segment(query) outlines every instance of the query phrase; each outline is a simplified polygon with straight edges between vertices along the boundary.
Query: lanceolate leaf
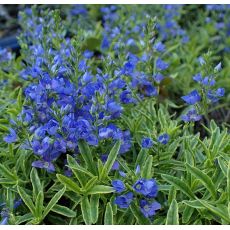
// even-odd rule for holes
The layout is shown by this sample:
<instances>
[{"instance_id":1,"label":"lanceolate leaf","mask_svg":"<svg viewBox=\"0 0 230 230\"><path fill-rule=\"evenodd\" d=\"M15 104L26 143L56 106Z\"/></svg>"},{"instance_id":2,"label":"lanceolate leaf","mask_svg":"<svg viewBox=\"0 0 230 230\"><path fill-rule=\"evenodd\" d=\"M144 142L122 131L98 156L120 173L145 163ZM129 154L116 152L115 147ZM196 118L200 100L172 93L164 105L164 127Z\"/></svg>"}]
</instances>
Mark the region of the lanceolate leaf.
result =
<instances>
[{"instance_id":1,"label":"lanceolate leaf","mask_svg":"<svg viewBox=\"0 0 230 230\"><path fill-rule=\"evenodd\" d=\"M17 189L20 196L26 205L34 216L35 216L35 207L31 199L27 193L26 195L26 193L23 188L22 188L18 186Z\"/></svg>"},{"instance_id":2,"label":"lanceolate leaf","mask_svg":"<svg viewBox=\"0 0 230 230\"><path fill-rule=\"evenodd\" d=\"M88 191L87 190L87 194L103 194L110 193L114 192L114 191L113 187L102 185L95 185L93 188Z\"/></svg>"},{"instance_id":3,"label":"lanceolate leaf","mask_svg":"<svg viewBox=\"0 0 230 230\"><path fill-rule=\"evenodd\" d=\"M51 210L51 211L59 214L63 216L65 216L71 218L76 217L76 212L72 210L67 207L61 205L55 204L57 205L54 205L52 209Z\"/></svg>"},{"instance_id":4,"label":"lanceolate leaf","mask_svg":"<svg viewBox=\"0 0 230 230\"><path fill-rule=\"evenodd\" d=\"M63 187L60 191L55 194L46 207L43 214L43 220L45 217L57 203L59 200L63 195L65 193L66 187Z\"/></svg>"},{"instance_id":5,"label":"lanceolate leaf","mask_svg":"<svg viewBox=\"0 0 230 230\"><path fill-rule=\"evenodd\" d=\"M92 154L90 149L88 145L85 141L81 140L78 143L78 145L81 155L83 158L85 162L88 169L92 174L97 175L97 173L94 161L93 160L93 154Z\"/></svg>"},{"instance_id":6,"label":"lanceolate leaf","mask_svg":"<svg viewBox=\"0 0 230 230\"><path fill-rule=\"evenodd\" d=\"M32 213L28 213L22 216L17 217L16 220L15 225L18 225L27 221L31 221L33 218L33 214Z\"/></svg>"},{"instance_id":7,"label":"lanceolate leaf","mask_svg":"<svg viewBox=\"0 0 230 230\"><path fill-rule=\"evenodd\" d=\"M0 174L6 178L10 180L15 181L16 184L17 178L18 177L11 172L10 171L7 167L0 163Z\"/></svg>"},{"instance_id":8,"label":"lanceolate leaf","mask_svg":"<svg viewBox=\"0 0 230 230\"><path fill-rule=\"evenodd\" d=\"M67 177L60 174L57 174L57 177L60 182L64 185L65 185L67 189L77 193L79 194L81 193L81 189L80 188L74 181Z\"/></svg>"},{"instance_id":9,"label":"lanceolate leaf","mask_svg":"<svg viewBox=\"0 0 230 230\"><path fill-rule=\"evenodd\" d=\"M82 214L85 224L89 225L90 224L92 223L91 217L90 204L87 196L83 197L83 198L81 202L81 206Z\"/></svg>"},{"instance_id":10,"label":"lanceolate leaf","mask_svg":"<svg viewBox=\"0 0 230 230\"><path fill-rule=\"evenodd\" d=\"M188 164L186 164L186 167L189 172L194 176L201 181L204 186L208 189L214 199L216 196L216 189L214 184L210 178L209 176L204 173L199 169L192 166Z\"/></svg>"},{"instance_id":11,"label":"lanceolate leaf","mask_svg":"<svg viewBox=\"0 0 230 230\"><path fill-rule=\"evenodd\" d=\"M174 199L171 204L168 211L166 221L166 225L178 225L179 223L178 207L178 205L175 199Z\"/></svg>"},{"instance_id":12,"label":"lanceolate leaf","mask_svg":"<svg viewBox=\"0 0 230 230\"><path fill-rule=\"evenodd\" d=\"M39 176L38 176L36 168L33 167L30 174L30 177L33 188L33 197L35 200L38 194L42 189L42 186L41 185Z\"/></svg>"},{"instance_id":13,"label":"lanceolate leaf","mask_svg":"<svg viewBox=\"0 0 230 230\"><path fill-rule=\"evenodd\" d=\"M106 177L109 173L115 161L119 151L121 143L119 140L113 147L110 152L106 162L104 166L103 167L100 177L101 180Z\"/></svg>"},{"instance_id":14,"label":"lanceolate leaf","mask_svg":"<svg viewBox=\"0 0 230 230\"><path fill-rule=\"evenodd\" d=\"M99 201L100 195L98 194L93 194L92 196L91 194L90 203L90 207L92 222L94 224L96 223L98 219L99 209Z\"/></svg>"},{"instance_id":15,"label":"lanceolate leaf","mask_svg":"<svg viewBox=\"0 0 230 230\"><path fill-rule=\"evenodd\" d=\"M182 213L182 223L188 223L195 209L193 207L187 206L186 207Z\"/></svg>"},{"instance_id":16,"label":"lanceolate leaf","mask_svg":"<svg viewBox=\"0 0 230 230\"><path fill-rule=\"evenodd\" d=\"M203 200L199 200L197 199L203 206L213 213L229 223L230 223L230 218L228 214L227 208L226 207L226 211L221 208L219 208L209 204L208 202Z\"/></svg>"},{"instance_id":17,"label":"lanceolate leaf","mask_svg":"<svg viewBox=\"0 0 230 230\"><path fill-rule=\"evenodd\" d=\"M85 191L87 191L94 187L94 186L98 181L98 177L96 176L92 178L86 183L86 184L84 188Z\"/></svg>"},{"instance_id":18,"label":"lanceolate leaf","mask_svg":"<svg viewBox=\"0 0 230 230\"><path fill-rule=\"evenodd\" d=\"M223 158L221 157L219 157L218 160L219 165L224 175L227 176L227 164L225 164L225 162Z\"/></svg>"},{"instance_id":19,"label":"lanceolate leaf","mask_svg":"<svg viewBox=\"0 0 230 230\"><path fill-rule=\"evenodd\" d=\"M104 224L107 225L113 225L113 212L112 207L109 201L106 206L106 208L104 218Z\"/></svg>"},{"instance_id":20,"label":"lanceolate leaf","mask_svg":"<svg viewBox=\"0 0 230 230\"><path fill-rule=\"evenodd\" d=\"M226 187L227 191L228 197L228 202L230 202L230 161L228 164L227 177L227 189Z\"/></svg>"},{"instance_id":21,"label":"lanceolate leaf","mask_svg":"<svg viewBox=\"0 0 230 230\"><path fill-rule=\"evenodd\" d=\"M181 191L186 195L191 198L194 198L195 197L189 186L184 182L178 178L176 178L176 177L164 174L161 175L163 179L167 181L169 183L173 185Z\"/></svg>"},{"instance_id":22,"label":"lanceolate leaf","mask_svg":"<svg viewBox=\"0 0 230 230\"><path fill-rule=\"evenodd\" d=\"M152 178L152 171L151 173L152 168L153 158L152 156L148 156L146 161L143 167L142 172L142 177L148 179Z\"/></svg>"},{"instance_id":23,"label":"lanceolate leaf","mask_svg":"<svg viewBox=\"0 0 230 230\"><path fill-rule=\"evenodd\" d=\"M85 174L91 177L94 177L94 175L86 169L78 164L74 158L72 156L68 155L67 156L68 166L72 169L76 170Z\"/></svg>"},{"instance_id":24,"label":"lanceolate leaf","mask_svg":"<svg viewBox=\"0 0 230 230\"><path fill-rule=\"evenodd\" d=\"M40 219L42 217L43 207L44 196L43 191L40 191L37 196L36 199L35 205L35 209L36 217Z\"/></svg>"}]
</instances>

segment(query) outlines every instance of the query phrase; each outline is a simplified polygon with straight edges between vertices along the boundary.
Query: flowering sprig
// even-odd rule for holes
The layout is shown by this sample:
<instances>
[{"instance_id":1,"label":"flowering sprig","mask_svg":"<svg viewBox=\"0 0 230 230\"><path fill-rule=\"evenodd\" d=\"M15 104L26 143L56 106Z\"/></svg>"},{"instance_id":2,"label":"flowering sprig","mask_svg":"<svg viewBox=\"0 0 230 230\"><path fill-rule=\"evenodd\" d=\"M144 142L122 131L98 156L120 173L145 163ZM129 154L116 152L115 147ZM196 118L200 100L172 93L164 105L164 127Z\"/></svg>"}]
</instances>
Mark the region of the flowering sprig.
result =
<instances>
[{"instance_id":1,"label":"flowering sprig","mask_svg":"<svg viewBox=\"0 0 230 230\"><path fill-rule=\"evenodd\" d=\"M123 172L122 172L121 176L124 178L122 180L118 179L116 179L112 181L112 185L116 193L121 194L117 196L116 195L114 202L114 204L118 205L119 208L128 208L131 204L133 202L137 202L139 205L139 211L147 218L152 218L155 214L156 210L160 210L161 206L158 202L155 201L158 191L158 187L155 180L153 179L138 178L140 174L140 167L139 164L136 168L134 175L135 175L133 179L134 179L135 182L131 186L130 184L134 180L129 180ZM125 183L122 181L126 181Z\"/></svg>"},{"instance_id":2,"label":"flowering sprig","mask_svg":"<svg viewBox=\"0 0 230 230\"><path fill-rule=\"evenodd\" d=\"M217 76L221 70L222 68L221 63L217 64L213 69L212 64L210 59L211 55L211 52L208 52L208 53L198 59L199 62L202 67L202 72L197 74L193 76L193 80L199 84L197 90L194 90L187 95L181 97L188 105L192 105L191 109L187 112L187 114L181 116L181 119L185 122L193 122L201 120L203 114L208 121L208 113L209 105L218 102L220 98L224 96L225 91L224 88L218 88L216 89L215 85Z\"/></svg>"}]
</instances>

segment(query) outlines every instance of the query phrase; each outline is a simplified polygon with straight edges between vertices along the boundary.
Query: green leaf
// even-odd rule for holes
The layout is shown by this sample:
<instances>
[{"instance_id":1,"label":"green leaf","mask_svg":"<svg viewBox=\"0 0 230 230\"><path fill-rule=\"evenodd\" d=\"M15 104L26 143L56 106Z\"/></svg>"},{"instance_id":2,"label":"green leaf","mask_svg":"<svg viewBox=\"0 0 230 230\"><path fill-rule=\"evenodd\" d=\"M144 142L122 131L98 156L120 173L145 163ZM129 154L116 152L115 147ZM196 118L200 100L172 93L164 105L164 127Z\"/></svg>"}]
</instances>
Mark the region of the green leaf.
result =
<instances>
[{"instance_id":1,"label":"green leaf","mask_svg":"<svg viewBox=\"0 0 230 230\"><path fill-rule=\"evenodd\" d=\"M37 196L35 204L35 211L36 217L40 219L42 217L43 207L44 196L43 191L40 191Z\"/></svg>"},{"instance_id":2,"label":"green leaf","mask_svg":"<svg viewBox=\"0 0 230 230\"><path fill-rule=\"evenodd\" d=\"M140 164L141 169L146 161L148 155L146 149L141 149L139 153L138 154L135 165L136 168L138 164L139 166Z\"/></svg>"},{"instance_id":3,"label":"green leaf","mask_svg":"<svg viewBox=\"0 0 230 230\"><path fill-rule=\"evenodd\" d=\"M228 214L230 218L230 201L228 204Z\"/></svg>"},{"instance_id":4,"label":"green leaf","mask_svg":"<svg viewBox=\"0 0 230 230\"><path fill-rule=\"evenodd\" d=\"M186 223L184 224L188 223L195 209L194 208L190 206L186 206L186 207L183 212L182 215L182 223Z\"/></svg>"},{"instance_id":5,"label":"green leaf","mask_svg":"<svg viewBox=\"0 0 230 230\"><path fill-rule=\"evenodd\" d=\"M69 155L67 155L67 158L68 166L72 171L75 176L79 182L82 188L83 187L84 187L85 184L87 180L85 174L81 171L78 170L78 165L74 158Z\"/></svg>"},{"instance_id":6,"label":"green leaf","mask_svg":"<svg viewBox=\"0 0 230 230\"><path fill-rule=\"evenodd\" d=\"M29 209L34 216L35 216L35 207L31 199L24 190L24 189L18 186L17 185L17 189L19 194L23 201Z\"/></svg>"},{"instance_id":7,"label":"green leaf","mask_svg":"<svg viewBox=\"0 0 230 230\"><path fill-rule=\"evenodd\" d=\"M91 215L92 223L95 224L97 222L98 218L99 201L100 196L99 194L93 194L92 196L91 194L90 203L90 207Z\"/></svg>"},{"instance_id":8,"label":"green leaf","mask_svg":"<svg viewBox=\"0 0 230 230\"><path fill-rule=\"evenodd\" d=\"M103 180L109 173L116 159L119 152L120 147L121 143L119 140L118 143L117 141L111 150L108 157L106 162L103 167L102 171L100 175L100 180Z\"/></svg>"},{"instance_id":9,"label":"green leaf","mask_svg":"<svg viewBox=\"0 0 230 230\"><path fill-rule=\"evenodd\" d=\"M85 141L81 140L78 143L78 145L81 155L83 158L86 164L87 168L92 174L97 175L97 172L94 161L92 156L93 156L90 149L88 145Z\"/></svg>"},{"instance_id":10,"label":"green leaf","mask_svg":"<svg viewBox=\"0 0 230 230\"><path fill-rule=\"evenodd\" d=\"M23 104L22 97L22 88L20 88L19 91L17 98L17 102L19 109L21 109Z\"/></svg>"},{"instance_id":11,"label":"green leaf","mask_svg":"<svg viewBox=\"0 0 230 230\"><path fill-rule=\"evenodd\" d=\"M106 208L104 218L104 224L107 225L113 225L113 212L112 207L109 201L106 206Z\"/></svg>"},{"instance_id":12,"label":"green leaf","mask_svg":"<svg viewBox=\"0 0 230 230\"><path fill-rule=\"evenodd\" d=\"M69 155L67 155L67 159L68 165L70 168L78 171L87 175L91 177L94 177L94 175L83 167L79 165L73 157Z\"/></svg>"},{"instance_id":13,"label":"green leaf","mask_svg":"<svg viewBox=\"0 0 230 230\"><path fill-rule=\"evenodd\" d=\"M90 204L87 196L83 197L83 198L81 202L81 207L83 219L85 223L85 224L90 225L92 222L91 217Z\"/></svg>"},{"instance_id":14,"label":"green leaf","mask_svg":"<svg viewBox=\"0 0 230 230\"><path fill-rule=\"evenodd\" d=\"M153 158L152 156L148 156L146 161L142 169L142 177L148 179L152 178L152 170L151 172L152 168Z\"/></svg>"},{"instance_id":15,"label":"green leaf","mask_svg":"<svg viewBox=\"0 0 230 230\"><path fill-rule=\"evenodd\" d=\"M219 208L209 204L207 201L197 199L203 206L213 213L229 223L230 223L230 218L228 214L228 212L226 212L221 208Z\"/></svg>"},{"instance_id":16,"label":"green leaf","mask_svg":"<svg viewBox=\"0 0 230 230\"><path fill-rule=\"evenodd\" d=\"M144 216L140 211L139 207L137 207L137 205L133 202L130 206L130 208L137 221L140 225L147 225L151 224L150 220L149 219L144 217Z\"/></svg>"},{"instance_id":17,"label":"green leaf","mask_svg":"<svg viewBox=\"0 0 230 230\"><path fill-rule=\"evenodd\" d=\"M178 205L175 199L171 202L171 204L168 211L166 221L166 225L179 225L179 220L178 209Z\"/></svg>"},{"instance_id":18,"label":"green leaf","mask_svg":"<svg viewBox=\"0 0 230 230\"><path fill-rule=\"evenodd\" d=\"M225 162L222 157L218 157L218 162L221 169L224 175L227 177L227 164Z\"/></svg>"},{"instance_id":19,"label":"green leaf","mask_svg":"<svg viewBox=\"0 0 230 230\"><path fill-rule=\"evenodd\" d=\"M186 167L189 172L194 176L201 181L201 182L208 190L211 194L214 199L215 199L216 195L216 189L214 184L209 176L204 173L199 169L192 166L188 164L186 164Z\"/></svg>"},{"instance_id":20,"label":"green leaf","mask_svg":"<svg viewBox=\"0 0 230 230\"><path fill-rule=\"evenodd\" d=\"M39 192L43 190L40 180L39 176L38 176L36 168L33 167L30 174L30 179L32 184L33 190L33 199L35 200L38 195Z\"/></svg>"},{"instance_id":21,"label":"green leaf","mask_svg":"<svg viewBox=\"0 0 230 230\"><path fill-rule=\"evenodd\" d=\"M28 213L22 216L17 216L16 218L15 225L18 225L25 222L29 221L33 219L33 214L32 213Z\"/></svg>"},{"instance_id":22,"label":"green leaf","mask_svg":"<svg viewBox=\"0 0 230 230\"><path fill-rule=\"evenodd\" d=\"M0 178L0 184L15 184L15 182L6 178Z\"/></svg>"},{"instance_id":23,"label":"green leaf","mask_svg":"<svg viewBox=\"0 0 230 230\"><path fill-rule=\"evenodd\" d=\"M46 216L52 209L57 203L61 197L62 197L66 190L66 189L65 185L60 191L55 194L46 207L43 214L43 220Z\"/></svg>"},{"instance_id":24,"label":"green leaf","mask_svg":"<svg viewBox=\"0 0 230 230\"><path fill-rule=\"evenodd\" d=\"M76 212L72 210L67 207L61 205L55 204L57 205L54 205L52 209L51 210L51 211L59 214L63 216L70 217L68 218L72 218L76 217Z\"/></svg>"},{"instance_id":25,"label":"green leaf","mask_svg":"<svg viewBox=\"0 0 230 230\"><path fill-rule=\"evenodd\" d=\"M190 201L186 200L183 200L182 203L186 204L186 205L196 209L201 209L205 207L202 205L201 204L198 200L188 200Z\"/></svg>"},{"instance_id":26,"label":"green leaf","mask_svg":"<svg viewBox=\"0 0 230 230\"><path fill-rule=\"evenodd\" d=\"M18 179L16 175L11 172L7 167L0 163L0 174L6 178L15 182L16 183Z\"/></svg>"},{"instance_id":27,"label":"green leaf","mask_svg":"<svg viewBox=\"0 0 230 230\"><path fill-rule=\"evenodd\" d=\"M177 191L175 187L176 186L171 186L170 191L169 189L168 202L169 206L173 200L174 199L176 199L176 195Z\"/></svg>"},{"instance_id":28,"label":"green leaf","mask_svg":"<svg viewBox=\"0 0 230 230\"><path fill-rule=\"evenodd\" d=\"M84 187L84 189L86 192L93 188L94 186L98 181L98 177L96 176L92 178L91 178Z\"/></svg>"},{"instance_id":29,"label":"green leaf","mask_svg":"<svg viewBox=\"0 0 230 230\"><path fill-rule=\"evenodd\" d=\"M67 189L79 194L81 193L81 190L79 186L73 181L69 178L60 174L58 174L56 175L58 179L62 184L66 186Z\"/></svg>"},{"instance_id":30,"label":"green leaf","mask_svg":"<svg viewBox=\"0 0 230 230\"><path fill-rule=\"evenodd\" d=\"M114 191L113 187L102 185L95 185L93 188L88 191L87 190L87 194L105 194L114 192Z\"/></svg>"},{"instance_id":31,"label":"green leaf","mask_svg":"<svg viewBox=\"0 0 230 230\"><path fill-rule=\"evenodd\" d=\"M184 182L181 180L173 176L168 175L164 174L161 175L163 179L167 181L169 183L173 185L181 191L186 195L191 198L193 199L195 197L189 186Z\"/></svg>"},{"instance_id":32,"label":"green leaf","mask_svg":"<svg viewBox=\"0 0 230 230\"><path fill-rule=\"evenodd\" d=\"M227 191L228 197L228 202L230 202L230 160L228 164L227 175L227 189L226 187Z\"/></svg>"}]
</instances>

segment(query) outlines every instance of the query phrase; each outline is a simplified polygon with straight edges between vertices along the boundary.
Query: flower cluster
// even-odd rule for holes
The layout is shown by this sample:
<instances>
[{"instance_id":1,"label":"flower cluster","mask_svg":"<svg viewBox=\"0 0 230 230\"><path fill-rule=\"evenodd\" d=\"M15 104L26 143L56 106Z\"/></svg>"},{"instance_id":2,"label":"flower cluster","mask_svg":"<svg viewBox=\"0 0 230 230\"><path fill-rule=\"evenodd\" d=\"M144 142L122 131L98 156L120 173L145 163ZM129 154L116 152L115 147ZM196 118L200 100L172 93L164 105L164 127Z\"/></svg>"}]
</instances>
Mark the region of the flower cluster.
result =
<instances>
[{"instance_id":1,"label":"flower cluster","mask_svg":"<svg viewBox=\"0 0 230 230\"><path fill-rule=\"evenodd\" d=\"M154 216L157 210L161 209L161 205L153 199L157 196L158 188L158 187L155 180L153 179L147 179L141 178L136 181L132 187L134 191L130 192L126 192L126 187L122 180L114 180L112 181L112 185L117 194L118 193L123 193L123 194L116 197L114 201L114 203L118 205L120 209L121 208L128 208L136 195L136 199L140 199L139 204L140 210L143 215L147 218L150 218Z\"/></svg>"},{"instance_id":2,"label":"flower cluster","mask_svg":"<svg viewBox=\"0 0 230 230\"><path fill-rule=\"evenodd\" d=\"M164 21L160 23L159 23L158 27L163 40L167 40L172 39L178 37L180 38L182 43L187 43L189 40L189 38L186 32L178 23L178 22L177 18L180 17L183 5L182 4L178 4L172 5L173 4L168 4L164 6L165 11L164 16Z\"/></svg>"},{"instance_id":3,"label":"flower cluster","mask_svg":"<svg viewBox=\"0 0 230 230\"><path fill-rule=\"evenodd\" d=\"M22 55L24 59L25 67L21 70L20 75L28 84L24 91L26 101L16 123L16 131L10 128L10 134L3 139L8 143L15 142L22 134L25 139L23 147L32 150L38 159L32 163L32 166L45 169L49 172L55 172L55 161L64 153L78 153L78 140L85 140L89 145L98 146L100 142L121 140L120 154L127 152L131 147L131 135L129 130L123 130L116 125L116 121L121 115L127 104L136 104L140 98L155 96L159 93L154 85L163 79L162 73L170 66L160 56L165 50L164 44L159 41L152 44L151 52L138 56L128 51L120 65L107 55L102 55L101 60L104 66L94 66L94 52L89 50L81 51L74 41L65 36L65 27L59 27L60 20L57 10L48 14L39 13L44 17L40 17L34 9L28 9L21 16L24 32L20 37L21 45L25 47ZM150 72L145 66L153 51L157 54L156 63L156 72ZM113 66L110 73L106 72L107 66ZM152 24L150 29L154 29Z\"/></svg>"},{"instance_id":4,"label":"flower cluster","mask_svg":"<svg viewBox=\"0 0 230 230\"><path fill-rule=\"evenodd\" d=\"M148 149L152 147L154 143L152 139L148 137L144 137L141 142L141 147L144 148ZM164 134L159 135L157 139L157 142L161 144L165 145L169 142L170 136L166 133L162 133Z\"/></svg>"},{"instance_id":5,"label":"flower cluster","mask_svg":"<svg viewBox=\"0 0 230 230\"><path fill-rule=\"evenodd\" d=\"M209 58L210 54L209 53L205 56L206 60L202 57L198 59L200 64L204 69L203 74L199 73L193 76L193 80L197 83L199 84L199 90L194 90L187 95L181 97L188 105L192 106L187 113L187 114L182 115L181 118L184 122L193 122L201 120L202 117L201 114L207 114L208 105L212 103L212 104L218 102L219 99L224 96L225 91L224 88L215 88L216 79L216 75L221 71L221 63L217 64L215 68L214 69L210 68ZM202 76L205 74L207 76ZM209 70L212 69L212 71Z\"/></svg>"},{"instance_id":6,"label":"flower cluster","mask_svg":"<svg viewBox=\"0 0 230 230\"><path fill-rule=\"evenodd\" d=\"M220 47L219 46L219 44L224 44L223 48L224 50L225 51L229 53L230 52L230 48L229 43L227 38L230 36L230 24L228 18L229 18L230 10L230 5L228 4L224 5L218 4L207 4L206 7L206 14L207 16L205 22L207 25L211 25L216 31L219 36L217 38L216 42L216 46Z\"/></svg>"}]
</instances>

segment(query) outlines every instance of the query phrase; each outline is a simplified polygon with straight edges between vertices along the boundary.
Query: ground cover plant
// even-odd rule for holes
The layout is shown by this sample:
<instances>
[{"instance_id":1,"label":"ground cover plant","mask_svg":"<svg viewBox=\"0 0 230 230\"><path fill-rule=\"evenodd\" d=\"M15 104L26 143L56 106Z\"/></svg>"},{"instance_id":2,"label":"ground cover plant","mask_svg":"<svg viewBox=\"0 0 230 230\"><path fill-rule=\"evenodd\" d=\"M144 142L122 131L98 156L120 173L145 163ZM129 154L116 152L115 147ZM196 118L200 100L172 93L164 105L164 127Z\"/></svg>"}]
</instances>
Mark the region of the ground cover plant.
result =
<instances>
[{"instance_id":1,"label":"ground cover plant","mask_svg":"<svg viewBox=\"0 0 230 230\"><path fill-rule=\"evenodd\" d=\"M187 224L230 224L230 137L229 133L230 119L230 20L230 5L76 5L52 6L41 5L37 6L22 6L17 18L18 28L17 39L20 49L17 53L7 48L0 48L0 225L39 224L53 224L78 225L82 224L131 225L153 224L158 225Z\"/></svg>"}]
</instances>

